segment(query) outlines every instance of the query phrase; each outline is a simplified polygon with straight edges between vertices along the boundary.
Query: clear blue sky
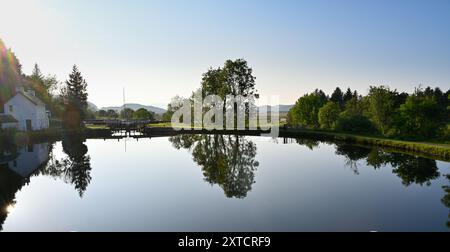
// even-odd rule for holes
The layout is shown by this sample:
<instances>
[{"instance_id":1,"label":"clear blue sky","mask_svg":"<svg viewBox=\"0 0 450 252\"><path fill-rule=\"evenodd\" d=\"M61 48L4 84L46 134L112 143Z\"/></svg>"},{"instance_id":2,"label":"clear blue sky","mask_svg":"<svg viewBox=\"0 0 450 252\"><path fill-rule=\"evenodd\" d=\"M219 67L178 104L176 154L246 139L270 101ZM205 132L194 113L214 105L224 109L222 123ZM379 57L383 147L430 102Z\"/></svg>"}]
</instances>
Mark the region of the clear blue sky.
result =
<instances>
[{"instance_id":1,"label":"clear blue sky","mask_svg":"<svg viewBox=\"0 0 450 252\"><path fill-rule=\"evenodd\" d=\"M165 104L176 94L186 96L200 85L201 74L211 66L220 66L226 59L245 58L254 69L260 93L264 95L279 95L281 103L294 103L299 96L316 88L331 92L337 85L353 87L364 94L370 85L384 84L403 91L411 91L419 84L437 86L446 89L450 88L450 1L378 0L279 1L251 0L216 1L212 0L163 0L159 1L139 0L120 1L102 0L70 0L66 1L48 0L35 1L1 0L0 36L16 53L23 65L26 72L30 72L34 62L40 63L43 72L55 74L63 81L75 63L88 79L90 100L99 106L118 105L122 103L122 87L126 88L128 101L146 104Z\"/></svg>"}]
</instances>

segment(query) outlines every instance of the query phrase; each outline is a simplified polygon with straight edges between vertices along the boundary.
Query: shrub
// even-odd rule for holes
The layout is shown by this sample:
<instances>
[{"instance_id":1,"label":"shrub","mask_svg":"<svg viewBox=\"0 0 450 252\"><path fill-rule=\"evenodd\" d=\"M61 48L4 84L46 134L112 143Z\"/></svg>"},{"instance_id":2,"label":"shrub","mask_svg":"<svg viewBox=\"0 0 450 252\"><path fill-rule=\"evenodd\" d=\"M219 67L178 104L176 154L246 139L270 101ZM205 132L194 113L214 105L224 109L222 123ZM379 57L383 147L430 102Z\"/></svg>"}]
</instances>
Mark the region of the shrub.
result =
<instances>
[{"instance_id":1,"label":"shrub","mask_svg":"<svg viewBox=\"0 0 450 252\"><path fill-rule=\"evenodd\" d=\"M347 116L341 117L337 120L336 125L336 130L345 132L356 133L368 133L372 134L377 132L376 128L373 124L367 117L357 115L355 116Z\"/></svg>"}]
</instances>

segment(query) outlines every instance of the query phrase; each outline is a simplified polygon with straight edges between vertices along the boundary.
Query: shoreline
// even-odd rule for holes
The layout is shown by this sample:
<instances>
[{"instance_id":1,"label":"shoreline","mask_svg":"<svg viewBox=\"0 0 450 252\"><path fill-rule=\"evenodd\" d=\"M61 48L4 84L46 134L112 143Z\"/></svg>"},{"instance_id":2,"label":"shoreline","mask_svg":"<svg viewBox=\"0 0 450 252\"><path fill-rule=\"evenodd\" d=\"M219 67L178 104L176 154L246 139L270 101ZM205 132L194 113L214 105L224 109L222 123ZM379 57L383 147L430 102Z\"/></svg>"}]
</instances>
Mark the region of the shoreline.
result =
<instances>
[{"instance_id":1,"label":"shoreline","mask_svg":"<svg viewBox=\"0 0 450 252\"><path fill-rule=\"evenodd\" d=\"M397 152L450 162L450 145L446 144L400 140L344 133L292 128L286 128L280 127L279 137L284 138L299 138L312 139L320 141L341 142L368 147L377 146L392 152ZM58 141L67 136L77 136L89 139L113 139L120 138L120 136L112 136L111 131L106 128L85 128L80 130L48 129L50 130L31 132L17 132L12 136L4 132L0 134L0 141L4 141L8 139L18 144L25 144L34 142L53 141ZM150 137L160 137L177 135L182 134L217 134L254 136L258 136L268 132L260 130L256 131L244 130L208 130L204 129L200 130L175 130L171 127L150 127L152 133L145 131L146 135L136 136L141 138Z\"/></svg>"}]
</instances>

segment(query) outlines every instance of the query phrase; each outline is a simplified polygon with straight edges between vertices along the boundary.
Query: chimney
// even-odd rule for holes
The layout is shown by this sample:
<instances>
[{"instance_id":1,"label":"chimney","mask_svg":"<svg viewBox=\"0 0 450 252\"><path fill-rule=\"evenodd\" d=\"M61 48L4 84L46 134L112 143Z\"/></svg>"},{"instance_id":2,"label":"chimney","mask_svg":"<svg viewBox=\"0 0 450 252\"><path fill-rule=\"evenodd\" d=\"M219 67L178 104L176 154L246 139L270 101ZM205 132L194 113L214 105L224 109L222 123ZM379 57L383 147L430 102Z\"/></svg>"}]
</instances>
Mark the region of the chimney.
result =
<instances>
[{"instance_id":1,"label":"chimney","mask_svg":"<svg viewBox=\"0 0 450 252\"><path fill-rule=\"evenodd\" d=\"M27 94L29 94L31 96L36 96L36 94L34 90L29 89L28 91L27 89Z\"/></svg>"}]
</instances>

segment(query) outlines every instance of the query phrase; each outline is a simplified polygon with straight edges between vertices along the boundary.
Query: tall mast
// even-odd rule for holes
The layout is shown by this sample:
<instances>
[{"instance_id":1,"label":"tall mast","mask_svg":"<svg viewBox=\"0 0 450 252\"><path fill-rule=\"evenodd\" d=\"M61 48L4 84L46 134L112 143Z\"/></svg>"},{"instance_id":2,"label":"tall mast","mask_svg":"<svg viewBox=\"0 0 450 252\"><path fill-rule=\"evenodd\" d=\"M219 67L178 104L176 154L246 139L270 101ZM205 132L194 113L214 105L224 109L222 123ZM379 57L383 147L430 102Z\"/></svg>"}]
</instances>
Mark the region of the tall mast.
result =
<instances>
[{"instance_id":1,"label":"tall mast","mask_svg":"<svg viewBox=\"0 0 450 252\"><path fill-rule=\"evenodd\" d=\"M123 86L123 108L124 112L126 108L125 95L125 89ZM129 120L128 119L126 114L125 113L126 117L125 119Z\"/></svg>"}]
</instances>

